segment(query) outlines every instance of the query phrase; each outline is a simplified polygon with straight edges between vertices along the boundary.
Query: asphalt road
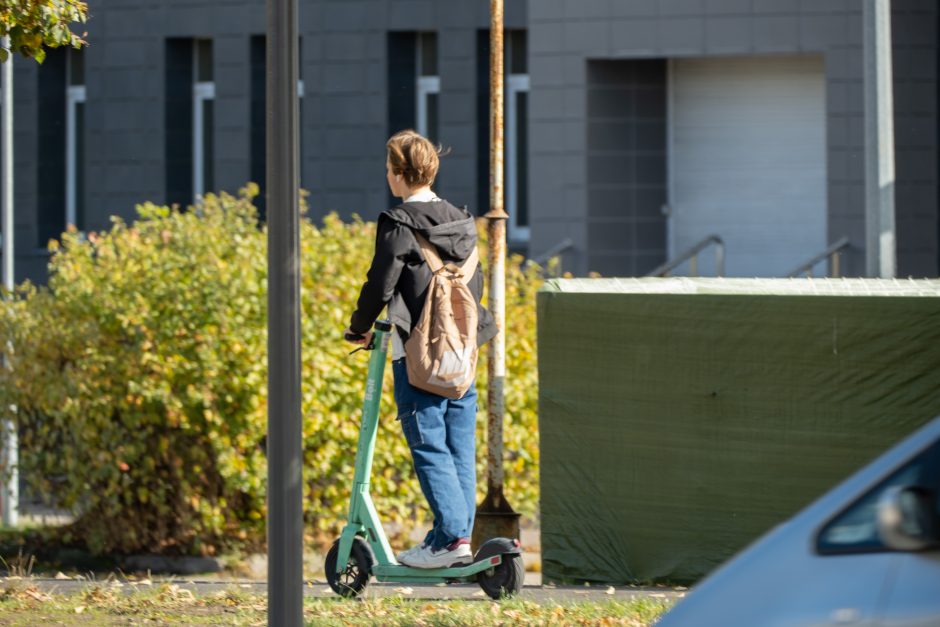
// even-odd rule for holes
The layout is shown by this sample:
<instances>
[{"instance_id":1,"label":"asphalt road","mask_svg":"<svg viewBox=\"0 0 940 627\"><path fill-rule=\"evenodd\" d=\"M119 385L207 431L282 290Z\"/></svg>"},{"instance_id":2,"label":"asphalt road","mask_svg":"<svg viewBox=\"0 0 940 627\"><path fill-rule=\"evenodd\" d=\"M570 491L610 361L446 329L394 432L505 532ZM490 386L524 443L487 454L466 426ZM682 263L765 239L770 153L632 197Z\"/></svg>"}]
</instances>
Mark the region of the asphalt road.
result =
<instances>
[{"instance_id":1,"label":"asphalt road","mask_svg":"<svg viewBox=\"0 0 940 627\"><path fill-rule=\"evenodd\" d=\"M266 582L247 580L210 580L166 578L138 581L119 580L102 581L44 578L0 578L0 588L9 585L31 586L49 594L74 594L95 586L115 586L128 593L171 583L198 595L209 595L234 588L244 592L263 594L267 591ZM678 599L685 595L686 590L682 588L641 587L627 586L555 586L526 583L519 598L541 603L557 603L603 601L614 599L624 601L640 597ZM424 600L449 600L453 599L488 600L482 590L475 584L404 585L400 584L371 582L362 596L367 599L394 596ZM313 580L305 583L305 593L307 597L328 598L336 597L324 580Z\"/></svg>"}]
</instances>

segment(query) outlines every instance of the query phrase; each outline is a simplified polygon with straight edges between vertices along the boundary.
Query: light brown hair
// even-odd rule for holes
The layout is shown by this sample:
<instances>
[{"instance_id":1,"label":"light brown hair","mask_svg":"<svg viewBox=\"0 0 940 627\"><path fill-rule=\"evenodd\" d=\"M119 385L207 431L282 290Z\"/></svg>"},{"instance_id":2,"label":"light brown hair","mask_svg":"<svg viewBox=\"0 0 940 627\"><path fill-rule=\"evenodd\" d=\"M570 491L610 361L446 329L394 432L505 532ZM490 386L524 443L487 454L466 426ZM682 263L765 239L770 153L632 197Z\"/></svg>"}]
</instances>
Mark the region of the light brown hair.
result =
<instances>
[{"instance_id":1,"label":"light brown hair","mask_svg":"<svg viewBox=\"0 0 940 627\"><path fill-rule=\"evenodd\" d=\"M409 129L394 134L387 142L387 157L393 173L402 177L411 189L433 184L438 172L440 148L433 145L429 140L413 130Z\"/></svg>"}]
</instances>

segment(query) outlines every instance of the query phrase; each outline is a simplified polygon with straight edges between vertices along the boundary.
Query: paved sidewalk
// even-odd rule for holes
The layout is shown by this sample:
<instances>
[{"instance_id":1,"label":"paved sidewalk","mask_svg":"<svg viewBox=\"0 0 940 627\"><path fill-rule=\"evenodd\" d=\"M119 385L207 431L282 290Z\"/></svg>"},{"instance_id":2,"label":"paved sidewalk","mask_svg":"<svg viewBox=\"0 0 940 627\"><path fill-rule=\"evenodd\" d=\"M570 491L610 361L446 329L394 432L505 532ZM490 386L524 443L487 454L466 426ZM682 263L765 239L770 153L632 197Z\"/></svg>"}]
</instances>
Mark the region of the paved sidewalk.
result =
<instances>
[{"instance_id":1,"label":"paved sidewalk","mask_svg":"<svg viewBox=\"0 0 940 627\"><path fill-rule=\"evenodd\" d=\"M172 584L191 591L197 595L207 595L232 589L264 595L267 591L266 582L246 580L210 580L167 578L138 581L97 581L44 578L0 578L0 587L17 584L34 587L47 594L75 594L96 586L115 586L128 593L138 590L144 590L164 584ZM540 603L606 601L613 599L625 601L640 597L678 599L686 594L686 590L654 587L612 586L545 586L527 582L519 598ZM463 584L413 585L371 582L362 598L380 598L394 596L423 600L449 600L453 599L488 600L482 590L476 584ZM320 598L338 598L323 580L312 580L305 585L305 596Z\"/></svg>"}]
</instances>

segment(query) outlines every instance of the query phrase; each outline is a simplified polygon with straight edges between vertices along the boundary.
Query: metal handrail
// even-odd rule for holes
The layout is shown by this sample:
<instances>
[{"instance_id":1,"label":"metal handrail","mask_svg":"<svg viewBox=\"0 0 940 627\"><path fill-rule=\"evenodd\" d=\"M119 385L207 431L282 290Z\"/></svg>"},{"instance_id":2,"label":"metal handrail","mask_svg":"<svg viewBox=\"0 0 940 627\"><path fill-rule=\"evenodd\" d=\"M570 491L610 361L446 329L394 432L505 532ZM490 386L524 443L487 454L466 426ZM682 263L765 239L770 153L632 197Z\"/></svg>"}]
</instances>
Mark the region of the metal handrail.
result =
<instances>
[{"instance_id":1,"label":"metal handrail","mask_svg":"<svg viewBox=\"0 0 940 627\"><path fill-rule=\"evenodd\" d=\"M538 256L531 259L532 262L540 266L544 265L550 259L574 247L574 241L570 238L566 238L545 252Z\"/></svg>"},{"instance_id":2,"label":"metal handrail","mask_svg":"<svg viewBox=\"0 0 940 627\"><path fill-rule=\"evenodd\" d=\"M713 234L708 236L673 259L661 265L644 276L651 277L667 277L671 271L686 261L690 261L690 276L697 276L697 261L699 253L710 245L714 245L716 249L715 265L716 269L716 276L722 277L725 272L725 244L720 236Z\"/></svg>"},{"instance_id":3,"label":"metal handrail","mask_svg":"<svg viewBox=\"0 0 940 627\"><path fill-rule=\"evenodd\" d=\"M822 252L816 255L806 262L796 268L787 275L789 277L796 277L804 273L809 277L813 277L813 267L818 263L830 257L830 277L840 277L840 259L842 251L850 246L850 241L847 236L843 236Z\"/></svg>"}]
</instances>

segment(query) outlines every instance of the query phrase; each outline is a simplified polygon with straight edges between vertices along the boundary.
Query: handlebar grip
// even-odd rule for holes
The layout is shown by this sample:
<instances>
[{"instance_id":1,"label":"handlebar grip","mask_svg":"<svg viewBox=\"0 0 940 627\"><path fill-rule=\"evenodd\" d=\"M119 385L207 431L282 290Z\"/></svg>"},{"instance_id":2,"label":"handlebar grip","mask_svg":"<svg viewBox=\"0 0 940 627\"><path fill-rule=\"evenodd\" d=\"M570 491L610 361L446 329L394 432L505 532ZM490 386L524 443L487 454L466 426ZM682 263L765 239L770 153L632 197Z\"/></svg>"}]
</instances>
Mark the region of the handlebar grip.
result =
<instances>
[{"instance_id":1,"label":"handlebar grip","mask_svg":"<svg viewBox=\"0 0 940 627\"><path fill-rule=\"evenodd\" d=\"M344 339L351 342L360 340L364 339L365 336L361 334L348 333L344 333Z\"/></svg>"}]
</instances>

